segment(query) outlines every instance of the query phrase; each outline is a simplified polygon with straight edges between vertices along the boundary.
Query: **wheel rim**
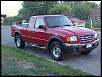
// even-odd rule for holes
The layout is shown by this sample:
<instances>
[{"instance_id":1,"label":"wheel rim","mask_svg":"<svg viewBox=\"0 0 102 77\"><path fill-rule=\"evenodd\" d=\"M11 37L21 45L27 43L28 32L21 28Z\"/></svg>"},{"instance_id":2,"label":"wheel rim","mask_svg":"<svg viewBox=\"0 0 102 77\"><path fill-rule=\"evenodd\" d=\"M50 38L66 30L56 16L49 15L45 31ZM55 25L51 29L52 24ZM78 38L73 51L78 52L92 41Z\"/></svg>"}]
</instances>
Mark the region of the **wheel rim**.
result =
<instances>
[{"instance_id":1,"label":"wheel rim","mask_svg":"<svg viewBox=\"0 0 102 77\"><path fill-rule=\"evenodd\" d=\"M20 39L21 38L17 37L17 45L19 48L20 44Z\"/></svg>"},{"instance_id":2,"label":"wheel rim","mask_svg":"<svg viewBox=\"0 0 102 77\"><path fill-rule=\"evenodd\" d=\"M60 56L61 52L61 50L59 46L58 45L54 45L56 46L53 46L53 55L58 58Z\"/></svg>"}]
</instances>

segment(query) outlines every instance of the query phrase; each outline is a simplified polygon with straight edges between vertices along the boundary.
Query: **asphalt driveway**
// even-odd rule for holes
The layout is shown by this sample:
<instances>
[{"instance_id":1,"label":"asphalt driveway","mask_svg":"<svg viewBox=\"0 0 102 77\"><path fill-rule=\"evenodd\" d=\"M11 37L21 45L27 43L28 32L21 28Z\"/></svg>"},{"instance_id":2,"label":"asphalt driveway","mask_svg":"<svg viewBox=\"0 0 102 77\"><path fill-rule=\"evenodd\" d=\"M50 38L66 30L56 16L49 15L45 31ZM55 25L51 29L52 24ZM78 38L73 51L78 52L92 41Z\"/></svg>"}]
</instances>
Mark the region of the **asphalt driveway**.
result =
<instances>
[{"instance_id":1,"label":"asphalt driveway","mask_svg":"<svg viewBox=\"0 0 102 77\"><path fill-rule=\"evenodd\" d=\"M87 72L92 73L96 75L101 75L101 43L99 43L99 46L95 49L93 51L90 55L84 56L86 55L81 55L76 53L72 53L67 55L65 60L63 61L61 61L59 62L67 65L70 65L74 67L78 68ZM10 45L15 47L15 43L14 43L13 39L10 34L11 30L10 31L10 26L2 26L1 29L1 43L4 45ZM32 53L40 56L45 57L51 60L53 60L49 53L48 53L46 49L39 48L34 46L26 45L27 46L23 49L25 50ZM101 33L102 32L98 32L98 37L101 41L101 35L100 37Z\"/></svg>"}]
</instances>

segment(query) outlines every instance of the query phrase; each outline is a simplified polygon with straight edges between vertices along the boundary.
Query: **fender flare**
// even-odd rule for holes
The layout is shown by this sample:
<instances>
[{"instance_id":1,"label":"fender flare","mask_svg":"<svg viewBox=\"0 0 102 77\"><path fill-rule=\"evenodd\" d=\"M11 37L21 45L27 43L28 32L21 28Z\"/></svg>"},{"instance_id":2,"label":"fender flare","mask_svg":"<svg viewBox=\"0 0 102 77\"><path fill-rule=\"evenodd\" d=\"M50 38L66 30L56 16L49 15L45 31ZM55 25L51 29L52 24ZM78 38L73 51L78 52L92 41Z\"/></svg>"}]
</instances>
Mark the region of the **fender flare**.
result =
<instances>
[{"instance_id":1,"label":"fender flare","mask_svg":"<svg viewBox=\"0 0 102 77\"><path fill-rule=\"evenodd\" d=\"M21 34L19 30L16 30L14 36L16 35L17 32L21 37Z\"/></svg>"},{"instance_id":2,"label":"fender flare","mask_svg":"<svg viewBox=\"0 0 102 77\"><path fill-rule=\"evenodd\" d=\"M57 40L61 42L61 43L64 42L61 38L60 36L53 36L49 38L47 47L49 48L50 45L52 40Z\"/></svg>"}]
</instances>

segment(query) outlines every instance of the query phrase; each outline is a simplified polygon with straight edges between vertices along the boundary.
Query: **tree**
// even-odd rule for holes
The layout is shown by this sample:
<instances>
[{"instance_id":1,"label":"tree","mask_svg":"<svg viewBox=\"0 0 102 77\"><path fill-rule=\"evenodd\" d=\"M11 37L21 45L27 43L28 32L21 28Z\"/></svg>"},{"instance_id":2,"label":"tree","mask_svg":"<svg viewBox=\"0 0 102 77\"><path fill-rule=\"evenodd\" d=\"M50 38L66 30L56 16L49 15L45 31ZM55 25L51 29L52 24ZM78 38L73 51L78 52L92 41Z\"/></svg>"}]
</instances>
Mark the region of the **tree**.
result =
<instances>
[{"instance_id":1,"label":"tree","mask_svg":"<svg viewBox=\"0 0 102 77\"><path fill-rule=\"evenodd\" d=\"M73 11L76 17L81 18L79 19L84 19L84 20L88 19L89 16L91 11L91 8L84 3L80 3L79 5L74 5L73 9L75 9Z\"/></svg>"},{"instance_id":2,"label":"tree","mask_svg":"<svg viewBox=\"0 0 102 77\"><path fill-rule=\"evenodd\" d=\"M18 21L22 21L22 18L21 17L17 15L18 16L12 16L4 18L3 23L1 24L6 25L12 25L12 24L17 22Z\"/></svg>"},{"instance_id":3,"label":"tree","mask_svg":"<svg viewBox=\"0 0 102 77\"><path fill-rule=\"evenodd\" d=\"M5 25L12 25L13 21L12 22L13 18L14 17L8 17L4 18L4 19L2 24Z\"/></svg>"},{"instance_id":4,"label":"tree","mask_svg":"<svg viewBox=\"0 0 102 77\"><path fill-rule=\"evenodd\" d=\"M54 4L52 8L51 6L49 12L51 14L64 14L65 15L71 12L72 10L69 4L68 6L66 3L60 2L61 3Z\"/></svg>"},{"instance_id":5,"label":"tree","mask_svg":"<svg viewBox=\"0 0 102 77\"><path fill-rule=\"evenodd\" d=\"M57 1L23 1L23 5L22 3L23 7L20 11L19 9L19 15L24 19L25 19L29 20L30 16L35 15L42 15L49 14L48 11L51 6L52 8L52 5L57 3Z\"/></svg>"},{"instance_id":6,"label":"tree","mask_svg":"<svg viewBox=\"0 0 102 77\"><path fill-rule=\"evenodd\" d=\"M94 2L92 2L84 1L85 4L91 8L97 9L98 8L98 4L97 4Z\"/></svg>"},{"instance_id":7,"label":"tree","mask_svg":"<svg viewBox=\"0 0 102 77\"><path fill-rule=\"evenodd\" d=\"M29 18L32 14L32 13L29 9L25 8L23 8L20 10L19 11L18 17L19 15L22 19L23 21L23 19L28 20L29 20Z\"/></svg>"},{"instance_id":8,"label":"tree","mask_svg":"<svg viewBox=\"0 0 102 77\"><path fill-rule=\"evenodd\" d=\"M99 9L101 9L101 1L100 4L98 6Z\"/></svg>"},{"instance_id":9,"label":"tree","mask_svg":"<svg viewBox=\"0 0 102 77\"><path fill-rule=\"evenodd\" d=\"M74 15L74 11L73 11L75 6L79 5L85 1L63 1L63 3L65 3L70 6L71 10L72 8L71 12L71 15Z\"/></svg>"},{"instance_id":10,"label":"tree","mask_svg":"<svg viewBox=\"0 0 102 77\"><path fill-rule=\"evenodd\" d=\"M13 16L12 19L13 23L15 23L19 21L22 21L22 17L18 15L17 16Z\"/></svg>"}]
</instances>

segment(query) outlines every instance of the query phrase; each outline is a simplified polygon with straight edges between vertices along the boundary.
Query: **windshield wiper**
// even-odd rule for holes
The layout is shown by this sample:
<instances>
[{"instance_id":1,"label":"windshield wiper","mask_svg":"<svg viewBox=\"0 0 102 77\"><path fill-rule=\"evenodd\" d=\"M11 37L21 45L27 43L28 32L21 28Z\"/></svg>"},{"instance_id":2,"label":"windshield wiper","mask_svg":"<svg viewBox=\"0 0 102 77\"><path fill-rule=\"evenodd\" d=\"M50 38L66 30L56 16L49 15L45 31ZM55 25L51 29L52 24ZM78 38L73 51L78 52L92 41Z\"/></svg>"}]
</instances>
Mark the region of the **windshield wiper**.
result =
<instances>
[{"instance_id":1,"label":"windshield wiper","mask_svg":"<svg viewBox=\"0 0 102 77\"><path fill-rule=\"evenodd\" d=\"M61 27L59 26L51 26L54 27Z\"/></svg>"},{"instance_id":2,"label":"windshield wiper","mask_svg":"<svg viewBox=\"0 0 102 77\"><path fill-rule=\"evenodd\" d=\"M65 24L67 25L63 25L66 26L72 26L74 25Z\"/></svg>"}]
</instances>

